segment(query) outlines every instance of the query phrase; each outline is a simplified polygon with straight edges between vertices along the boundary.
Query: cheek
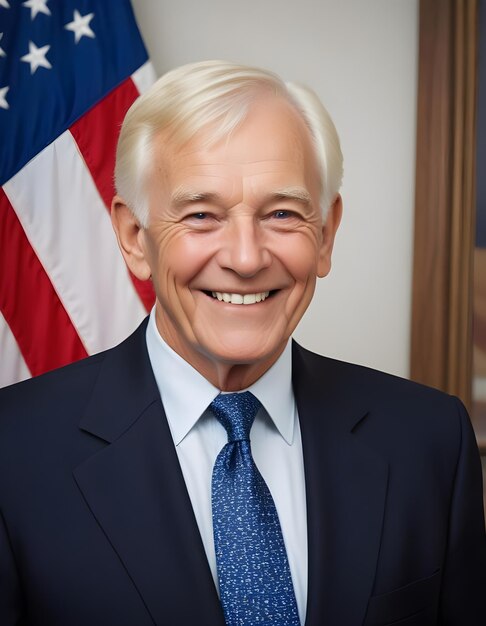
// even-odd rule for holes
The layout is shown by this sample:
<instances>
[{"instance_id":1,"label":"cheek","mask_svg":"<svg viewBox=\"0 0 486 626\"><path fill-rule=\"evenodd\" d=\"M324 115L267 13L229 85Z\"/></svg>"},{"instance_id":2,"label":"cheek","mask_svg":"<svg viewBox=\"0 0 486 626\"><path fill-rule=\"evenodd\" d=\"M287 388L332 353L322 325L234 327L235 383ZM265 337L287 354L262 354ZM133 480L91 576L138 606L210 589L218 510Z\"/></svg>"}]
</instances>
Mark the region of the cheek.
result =
<instances>
[{"instance_id":1,"label":"cheek","mask_svg":"<svg viewBox=\"0 0 486 626\"><path fill-rule=\"evenodd\" d=\"M279 257L281 261L285 266L296 282L304 284L309 283L309 278L315 279L317 274L319 258L318 249L315 239L306 236L292 242L290 241L280 248L280 253Z\"/></svg>"},{"instance_id":2,"label":"cheek","mask_svg":"<svg viewBox=\"0 0 486 626\"><path fill-rule=\"evenodd\" d=\"M166 237L160 242L157 252L157 269L158 277L166 283L173 285L175 289L187 287L209 262L214 255L214 251L209 238L192 234L180 230Z\"/></svg>"}]
</instances>

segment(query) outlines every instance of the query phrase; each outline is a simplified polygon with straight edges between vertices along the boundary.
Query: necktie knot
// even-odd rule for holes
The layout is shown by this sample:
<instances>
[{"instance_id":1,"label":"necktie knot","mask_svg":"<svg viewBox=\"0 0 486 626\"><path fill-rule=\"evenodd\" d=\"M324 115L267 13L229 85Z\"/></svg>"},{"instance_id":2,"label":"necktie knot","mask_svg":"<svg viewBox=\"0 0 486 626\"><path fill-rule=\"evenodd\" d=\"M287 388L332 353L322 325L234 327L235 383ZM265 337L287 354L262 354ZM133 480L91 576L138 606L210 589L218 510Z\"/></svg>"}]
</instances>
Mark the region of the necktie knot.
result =
<instances>
[{"instance_id":1,"label":"necktie knot","mask_svg":"<svg viewBox=\"0 0 486 626\"><path fill-rule=\"evenodd\" d=\"M250 431L255 417L261 405L258 399L250 392L247 391L242 393L231 393L218 395L210 405L210 409L218 420L224 427L228 434L228 442L232 442L242 440L249 440Z\"/></svg>"}]
</instances>

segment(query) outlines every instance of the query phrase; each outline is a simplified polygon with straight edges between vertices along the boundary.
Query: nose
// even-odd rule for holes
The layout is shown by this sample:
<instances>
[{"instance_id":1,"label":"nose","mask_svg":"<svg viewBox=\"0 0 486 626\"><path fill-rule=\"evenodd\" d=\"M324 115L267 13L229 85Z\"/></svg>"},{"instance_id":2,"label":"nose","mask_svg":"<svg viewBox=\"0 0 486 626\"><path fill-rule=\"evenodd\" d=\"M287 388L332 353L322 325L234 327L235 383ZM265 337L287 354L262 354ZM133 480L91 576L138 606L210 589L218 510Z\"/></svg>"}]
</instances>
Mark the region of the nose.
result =
<instances>
[{"instance_id":1,"label":"nose","mask_svg":"<svg viewBox=\"0 0 486 626\"><path fill-rule=\"evenodd\" d=\"M265 234L262 228L252 216L244 216L230 221L222 234L223 239L218 259L221 267L232 270L242 277L248 278L253 276L271 264L271 254L266 245Z\"/></svg>"}]
</instances>

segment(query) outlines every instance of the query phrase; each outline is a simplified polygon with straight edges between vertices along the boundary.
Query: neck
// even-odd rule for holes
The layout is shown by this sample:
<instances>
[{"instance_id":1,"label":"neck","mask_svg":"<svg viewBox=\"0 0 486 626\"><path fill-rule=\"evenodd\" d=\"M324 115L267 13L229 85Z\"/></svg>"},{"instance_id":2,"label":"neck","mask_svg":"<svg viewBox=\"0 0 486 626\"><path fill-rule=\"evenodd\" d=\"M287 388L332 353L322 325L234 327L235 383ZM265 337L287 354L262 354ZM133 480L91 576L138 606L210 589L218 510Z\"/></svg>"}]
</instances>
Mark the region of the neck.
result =
<instances>
[{"instance_id":1,"label":"neck","mask_svg":"<svg viewBox=\"0 0 486 626\"><path fill-rule=\"evenodd\" d=\"M216 359L201 350L189 348L185 342L181 340L178 334L168 332L156 314L156 324L159 333L166 343L182 358L198 371L204 378L221 391L230 392L240 391L249 387L268 371L278 359L285 348L285 343L279 350L263 359L253 362L241 363Z\"/></svg>"},{"instance_id":2,"label":"neck","mask_svg":"<svg viewBox=\"0 0 486 626\"><path fill-rule=\"evenodd\" d=\"M266 361L265 364L237 364L215 363L211 373L202 371L196 367L200 373L216 387L222 391L231 392L240 391L249 387L261 377L275 362L281 354L281 351L270 361Z\"/></svg>"}]
</instances>

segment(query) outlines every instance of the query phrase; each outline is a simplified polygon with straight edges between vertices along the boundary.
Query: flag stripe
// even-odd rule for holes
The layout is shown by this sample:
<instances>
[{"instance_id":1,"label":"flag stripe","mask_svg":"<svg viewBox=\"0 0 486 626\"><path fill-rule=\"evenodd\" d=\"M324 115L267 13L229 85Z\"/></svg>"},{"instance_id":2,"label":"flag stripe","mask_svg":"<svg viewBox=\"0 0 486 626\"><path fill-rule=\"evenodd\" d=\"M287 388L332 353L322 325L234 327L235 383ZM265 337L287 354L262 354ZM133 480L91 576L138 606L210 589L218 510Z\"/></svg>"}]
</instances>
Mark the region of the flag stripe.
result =
<instances>
[{"instance_id":1,"label":"flag stripe","mask_svg":"<svg viewBox=\"0 0 486 626\"><path fill-rule=\"evenodd\" d=\"M139 93L131 79L127 79L120 85L76 122L70 129L104 203L109 211L115 190L114 185L113 175L115 164L116 146L121 125L128 109ZM130 275L135 288L146 310L149 311L153 305L155 298L152 284L148 281L140 281L135 276Z\"/></svg>"},{"instance_id":2,"label":"flag stripe","mask_svg":"<svg viewBox=\"0 0 486 626\"><path fill-rule=\"evenodd\" d=\"M4 189L28 237L88 352L94 353L112 346L119 342L131 332L146 314L131 282L123 260L118 250L108 214L71 134L67 131L30 161L24 168L4 185Z\"/></svg>"},{"instance_id":3,"label":"flag stripe","mask_svg":"<svg viewBox=\"0 0 486 626\"><path fill-rule=\"evenodd\" d=\"M34 375L50 370L86 356L86 351L52 285L43 267L32 248L20 223L5 193L0 190L0 203L1 224L0 233L0 266L2 270L2 281L0 281L0 309L16 341L30 371Z\"/></svg>"},{"instance_id":4,"label":"flag stripe","mask_svg":"<svg viewBox=\"0 0 486 626\"><path fill-rule=\"evenodd\" d=\"M127 79L72 125L70 130L83 156L106 207L109 208L114 194L114 184L113 175L115 163L116 144L122 122L129 107L139 94L131 79Z\"/></svg>"},{"instance_id":5,"label":"flag stripe","mask_svg":"<svg viewBox=\"0 0 486 626\"><path fill-rule=\"evenodd\" d=\"M17 343L6 321L0 311L0 351L2 367L0 367L0 387L6 386L29 378L31 374L20 351Z\"/></svg>"},{"instance_id":6,"label":"flag stripe","mask_svg":"<svg viewBox=\"0 0 486 626\"><path fill-rule=\"evenodd\" d=\"M116 143L124 115L130 104L156 80L134 17L130 0L118 0L116 12L103 0L65 0L61 3L50 3L50 12L37 18L19 2L10 2L8 9L0 9L4 25L1 46L5 51L0 68L0 228L0 386L35 375L112 346L125 338L143 318L156 299L150 281L140 282L130 274L119 251L109 218L109 210L113 192L113 174ZM82 17L87 22L81 31L63 28Z\"/></svg>"},{"instance_id":7,"label":"flag stripe","mask_svg":"<svg viewBox=\"0 0 486 626\"><path fill-rule=\"evenodd\" d=\"M137 88L140 95L146 92L152 84L156 81L157 77L155 71L151 62L147 61L133 73L131 77Z\"/></svg>"}]
</instances>

